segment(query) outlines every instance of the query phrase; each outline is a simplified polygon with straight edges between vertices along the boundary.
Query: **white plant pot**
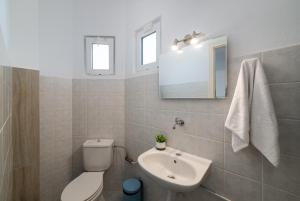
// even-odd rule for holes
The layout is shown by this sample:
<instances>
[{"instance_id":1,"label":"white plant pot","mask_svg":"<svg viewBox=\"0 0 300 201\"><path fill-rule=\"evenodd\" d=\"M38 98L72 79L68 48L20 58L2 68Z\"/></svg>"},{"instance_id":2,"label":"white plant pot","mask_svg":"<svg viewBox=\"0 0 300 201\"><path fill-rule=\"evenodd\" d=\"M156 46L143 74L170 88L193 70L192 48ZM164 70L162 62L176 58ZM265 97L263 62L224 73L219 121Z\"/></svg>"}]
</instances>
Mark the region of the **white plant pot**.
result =
<instances>
[{"instance_id":1,"label":"white plant pot","mask_svg":"<svg viewBox=\"0 0 300 201\"><path fill-rule=\"evenodd\" d=\"M164 150L166 147L166 142L161 143L157 142L156 143L156 147L155 145L156 149L160 150Z\"/></svg>"}]
</instances>

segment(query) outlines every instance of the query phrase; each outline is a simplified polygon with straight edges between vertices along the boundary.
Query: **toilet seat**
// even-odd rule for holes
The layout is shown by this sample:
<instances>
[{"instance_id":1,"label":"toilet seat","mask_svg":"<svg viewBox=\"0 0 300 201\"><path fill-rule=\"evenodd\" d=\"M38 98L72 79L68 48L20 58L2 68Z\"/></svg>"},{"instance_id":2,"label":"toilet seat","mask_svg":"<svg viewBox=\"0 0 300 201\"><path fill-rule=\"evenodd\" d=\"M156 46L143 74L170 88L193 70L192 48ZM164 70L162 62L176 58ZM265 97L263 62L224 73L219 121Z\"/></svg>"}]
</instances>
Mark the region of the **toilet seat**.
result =
<instances>
[{"instance_id":1,"label":"toilet seat","mask_svg":"<svg viewBox=\"0 0 300 201\"><path fill-rule=\"evenodd\" d=\"M66 186L62 193L61 197L61 201L92 201L100 195L102 191L103 187L103 173L105 172L84 172L70 183Z\"/></svg>"}]
</instances>

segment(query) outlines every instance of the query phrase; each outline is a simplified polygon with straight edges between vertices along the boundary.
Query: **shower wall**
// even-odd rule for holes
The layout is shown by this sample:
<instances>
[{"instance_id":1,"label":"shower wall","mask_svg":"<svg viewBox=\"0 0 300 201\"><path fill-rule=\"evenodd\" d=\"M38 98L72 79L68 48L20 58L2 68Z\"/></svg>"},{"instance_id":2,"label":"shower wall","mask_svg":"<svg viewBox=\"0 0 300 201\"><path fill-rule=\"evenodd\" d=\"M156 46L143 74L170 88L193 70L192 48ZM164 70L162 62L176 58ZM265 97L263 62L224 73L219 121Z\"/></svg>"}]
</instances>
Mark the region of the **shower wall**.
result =
<instances>
[{"instance_id":1,"label":"shower wall","mask_svg":"<svg viewBox=\"0 0 300 201\"><path fill-rule=\"evenodd\" d=\"M17 68L13 68L12 71L12 125L13 143L13 201L40 201L39 192L39 147L40 149L39 142L40 135L39 128L39 71Z\"/></svg>"},{"instance_id":2,"label":"shower wall","mask_svg":"<svg viewBox=\"0 0 300 201\"><path fill-rule=\"evenodd\" d=\"M213 164L209 175L202 185L214 192L234 201L300 201L300 195L300 125L300 45L296 46L273 50L236 58L229 58L228 71L228 98L218 100L164 100L159 98L158 87L158 74L154 74L126 79L126 135L125 140L127 148L131 157L137 159L138 155L154 146L154 137L156 133L161 132L167 135L169 145L184 151L213 160ZM224 123L232 98L240 66L242 60L249 57L257 57L262 60L269 83L279 123L280 137L281 159L279 167L275 168L255 149L251 146L237 153L232 152L230 135L224 135ZM127 177L132 176L143 177L146 201L162 201L166 199L166 191L141 172L139 166L127 166ZM224 200L205 190L201 188L193 192L178 195L175 201L211 201ZM185 122L185 126L172 129L175 117L181 117Z\"/></svg>"},{"instance_id":3,"label":"shower wall","mask_svg":"<svg viewBox=\"0 0 300 201\"><path fill-rule=\"evenodd\" d=\"M12 83L11 85L12 79L11 68L0 66L0 200L6 201L10 201L12 199L13 171L13 155L12 132L11 127L12 121L12 110L11 106L12 106L11 102L12 92Z\"/></svg>"},{"instance_id":4,"label":"shower wall","mask_svg":"<svg viewBox=\"0 0 300 201\"><path fill-rule=\"evenodd\" d=\"M4 67L0 67L0 123L1 127L0 132L0 201L39 201L39 99L38 95L39 81L39 72L34 70L29 70L17 68Z\"/></svg>"}]
</instances>

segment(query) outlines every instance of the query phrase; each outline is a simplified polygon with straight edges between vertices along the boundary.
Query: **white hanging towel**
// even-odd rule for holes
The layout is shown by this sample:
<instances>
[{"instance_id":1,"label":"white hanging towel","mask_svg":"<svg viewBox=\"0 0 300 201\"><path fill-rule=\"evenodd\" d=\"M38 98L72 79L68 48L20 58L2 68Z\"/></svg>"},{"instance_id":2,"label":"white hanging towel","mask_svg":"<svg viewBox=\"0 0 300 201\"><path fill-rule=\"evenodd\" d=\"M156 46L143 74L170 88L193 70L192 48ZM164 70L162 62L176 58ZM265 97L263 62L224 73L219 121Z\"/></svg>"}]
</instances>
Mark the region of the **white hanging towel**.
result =
<instances>
[{"instance_id":1,"label":"white hanging towel","mask_svg":"<svg viewBox=\"0 0 300 201\"><path fill-rule=\"evenodd\" d=\"M251 143L255 147L275 166L278 166L279 162L280 154L278 138L278 126L273 104L267 80L261 63L259 59L254 58L245 60L241 63L241 67L235 91L229 111L228 115L225 122L225 131L232 134L232 147L235 153L236 152L246 147Z\"/></svg>"}]
</instances>

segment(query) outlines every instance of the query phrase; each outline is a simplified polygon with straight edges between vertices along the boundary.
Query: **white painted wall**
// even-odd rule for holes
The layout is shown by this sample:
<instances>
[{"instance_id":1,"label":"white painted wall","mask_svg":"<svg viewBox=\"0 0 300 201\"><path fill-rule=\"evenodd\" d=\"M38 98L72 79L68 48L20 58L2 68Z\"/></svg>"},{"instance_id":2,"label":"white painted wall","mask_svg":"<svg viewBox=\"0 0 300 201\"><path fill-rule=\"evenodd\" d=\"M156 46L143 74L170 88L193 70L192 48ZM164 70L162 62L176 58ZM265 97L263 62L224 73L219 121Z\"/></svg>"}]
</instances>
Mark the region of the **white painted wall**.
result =
<instances>
[{"instance_id":1,"label":"white painted wall","mask_svg":"<svg viewBox=\"0 0 300 201\"><path fill-rule=\"evenodd\" d=\"M9 12L10 10L9 5L9 1L7 0L0 0L0 63L1 65L5 65L9 64L8 48L9 36L10 31L9 24L9 17L10 13Z\"/></svg>"},{"instance_id":2,"label":"white painted wall","mask_svg":"<svg viewBox=\"0 0 300 201\"><path fill-rule=\"evenodd\" d=\"M300 5L300 0L251 0L231 0L227 1L213 0L188 0L184 1L180 0L128 0L128 16L126 60L126 77L135 76L145 73L134 73L135 63L135 30L158 16L162 16L162 53L168 52L174 38L180 38L194 30L204 32L213 35L228 35L229 39L229 56L232 57L256 52L300 43L300 15L299 11Z\"/></svg>"},{"instance_id":3,"label":"white painted wall","mask_svg":"<svg viewBox=\"0 0 300 201\"><path fill-rule=\"evenodd\" d=\"M68 78L72 78L73 68L73 0L39 0L39 62L40 72L42 75L60 77Z\"/></svg>"},{"instance_id":4,"label":"white painted wall","mask_svg":"<svg viewBox=\"0 0 300 201\"><path fill-rule=\"evenodd\" d=\"M73 78L110 79L115 79L124 78L125 71L125 67L126 33L126 8L127 0L74 0L74 32L73 36L74 52L74 69ZM84 35L116 36L115 46L116 45L115 51L116 61L115 60L116 68L116 74L111 76L90 76L86 75L85 71L84 58Z\"/></svg>"},{"instance_id":5,"label":"white painted wall","mask_svg":"<svg viewBox=\"0 0 300 201\"><path fill-rule=\"evenodd\" d=\"M5 38L4 33L3 35L1 28L0 30L0 65L8 66L9 64L9 58L7 50L7 47L5 43Z\"/></svg>"},{"instance_id":6,"label":"white painted wall","mask_svg":"<svg viewBox=\"0 0 300 201\"><path fill-rule=\"evenodd\" d=\"M39 69L43 75L80 78L121 78L139 75L146 73L134 73L135 63L135 31L140 27L158 16L162 16L162 52L167 52L174 38L181 37L194 30L201 31L213 35L227 34L229 38L229 56L233 57L251 53L300 43L300 15L298 11L300 0L255 0L251 1L243 0L231 0L227 1L213 0L188 0L184 1L178 0L63 0L0 0L0 64ZM116 35L116 76L99 77L87 76L84 69L83 35Z\"/></svg>"},{"instance_id":7,"label":"white painted wall","mask_svg":"<svg viewBox=\"0 0 300 201\"><path fill-rule=\"evenodd\" d=\"M72 78L73 64L72 32L73 27L72 23L73 15L73 0L0 0L0 64L3 65L34 69L40 70L42 75L61 77L67 77Z\"/></svg>"},{"instance_id":8,"label":"white painted wall","mask_svg":"<svg viewBox=\"0 0 300 201\"><path fill-rule=\"evenodd\" d=\"M0 0L0 65L8 65L9 63L7 45L8 47L9 35L9 5L8 0Z\"/></svg>"},{"instance_id":9,"label":"white painted wall","mask_svg":"<svg viewBox=\"0 0 300 201\"><path fill-rule=\"evenodd\" d=\"M38 69L38 0L0 0L1 11L0 18L1 16L0 23L1 30L0 35L0 64L34 69Z\"/></svg>"}]
</instances>

